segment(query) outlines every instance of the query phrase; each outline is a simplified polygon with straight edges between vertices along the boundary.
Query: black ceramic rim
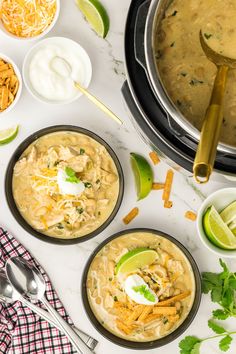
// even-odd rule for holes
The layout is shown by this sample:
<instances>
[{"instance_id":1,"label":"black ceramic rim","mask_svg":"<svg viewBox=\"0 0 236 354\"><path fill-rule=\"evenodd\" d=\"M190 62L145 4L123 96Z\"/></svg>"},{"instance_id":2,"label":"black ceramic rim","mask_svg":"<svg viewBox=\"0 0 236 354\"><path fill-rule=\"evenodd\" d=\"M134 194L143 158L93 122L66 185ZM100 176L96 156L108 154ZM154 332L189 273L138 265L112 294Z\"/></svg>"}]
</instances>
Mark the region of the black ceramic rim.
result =
<instances>
[{"instance_id":1,"label":"black ceramic rim","mask_svg":"<svg viewBox=\"0 0 236 354\"><path fill-rule=\"evenodd\" d=\"M51 126L38 131L32 134L21 143L13 154L8 164L5 176L5 192L7 203L12 214L18 223L30 234L46 242L56 244L67 245L79 243L86 241L98 235L110 224L115 217L119 209L123 199L124 189L124 177L122 168L117 156L111 147L100 137L94 133L86 129L80 127L69 125L59 125L57 126ZM119 178L119 193L115 207L109 217L99 228L88 234L77 238L69 239L53 238L55 237L48 236L41 233L28 224L19 211L14 200L12 188L13 170L16 163L28 146L41 137L48 134L56 132L61 132L64 131L79 133L89 136L105 147L113 160L117 169Z\"/></svg>"},{"instance_id":2,"label":"black ceramic rim","mask_svg":"<svg viewBox=\"0 0 236 354\"><path fill-rule=\"evenodd\" d=\"M123 230L111 236L104 241L93 251L86 264L83 274L81 287L83 304L89 320L102 336L114 343L122 347L138 350L144 350L157 348L168 344L184 333L194 319L198 311L201 300L201 276L197 265L190 253L180 242L173 237L161 231L147 228L135 228L133 229ZM94 314L90 306L87 293L87 288L86 286L87 278L90 266L94 258L103 247L111 241L121 236L137 232L146 232L155 234L171 241L182 251L187 258L192 268L195 280L195 296L192 307L188 315L178 328L163 338L148 342L138 342L126 340L113 334L103 327Z\"/></svg>"}]
</instances>

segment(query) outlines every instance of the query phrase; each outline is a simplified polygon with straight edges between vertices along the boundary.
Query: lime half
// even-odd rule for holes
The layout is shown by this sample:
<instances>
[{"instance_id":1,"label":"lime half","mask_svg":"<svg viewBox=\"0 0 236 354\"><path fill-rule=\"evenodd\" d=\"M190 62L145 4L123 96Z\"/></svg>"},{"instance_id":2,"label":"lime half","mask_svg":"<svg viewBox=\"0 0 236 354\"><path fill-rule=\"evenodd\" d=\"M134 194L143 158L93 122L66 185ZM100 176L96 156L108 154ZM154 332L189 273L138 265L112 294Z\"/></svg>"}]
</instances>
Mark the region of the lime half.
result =
<instances>
[{"instance_id":1,"label":"lime half","mask_svg":"<svg viewBox=\"0 0 236 354\"><path fill-rule=\"evenodd\" d=\"M227 225L234 221L235 220L236 222L236 201L234 201L221 211L220 215L223 220Z\"/></svg>"},{"instance_id":2,"label":"lime half","mask_svg":"<svg viewBox=\"0 0 236 354\"><path fill-rule=\"evenodd\" d=\"M134 173L136 186L138 200L144 199L150 192L152 188L153 180L153 172L151 167L147 161L143 156L133 153L131 153L131 165Z\"/></svg>"},{"instance_id":3,"label":"lime half","mask_svg":"<svg viewBox=\"0 0 236 354\"><path fill-rule=\"evenodd\" d=\"M14 140L18 133L19 128L18 124L17 126L9 128L4 130L0 130L0 143L1 145L10 143L13 139Z\"/></svg>"},{"instance_id":4,"label":"lime half","mask_svg":"<svg viewBox=\"0 0 236 354\"><path fill-rule=\"evenodd\" d=\"M210 206L207 210L203 217L203 225L206 235L211 242L217 246L224 249L236 249L236 238L234 235L222 219L220 215L217 211L214 206Z\"/></svg>"},{"instance_id":5,"label":"lime half","mask_svg":"<svg viewBox=\"0 0 236 354\"><path fill-rule=\"evenodd\" d=\"M97 0L76 0L76 2L79 8L91 26L96 32L99 35L103 38L105 38L108 32L109 28L109 18L107 13L105 9L101 3Z\"/></svg>"},{"instance_id":6,"label":"lime half","mask_svg":"<svg viewBox=\"0 0 236 354\"><path fill-rule=\"evenodd\" d=\"M115 274L131 272L143 267L144 266L152 264L156 259L158 255L156 251L148 248L137 248L131 251L130 251L123 255L117 264L115 268Z\"/></svg>"}]
</instances>

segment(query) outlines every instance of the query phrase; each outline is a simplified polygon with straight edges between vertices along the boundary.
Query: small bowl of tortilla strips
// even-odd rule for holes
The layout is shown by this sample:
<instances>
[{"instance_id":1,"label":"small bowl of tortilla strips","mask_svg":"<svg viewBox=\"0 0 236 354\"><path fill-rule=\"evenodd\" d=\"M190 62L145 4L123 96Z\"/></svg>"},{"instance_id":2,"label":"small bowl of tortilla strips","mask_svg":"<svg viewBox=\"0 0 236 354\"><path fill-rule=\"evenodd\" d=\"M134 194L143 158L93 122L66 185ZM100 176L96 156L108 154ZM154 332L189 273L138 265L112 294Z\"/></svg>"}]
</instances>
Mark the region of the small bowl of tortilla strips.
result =
<instances>
[{"instance_id":1,"label":"small bowl of tortilla strips","mask_svg":"<svg viewBox=\"0 0 236 354\"><path fill-rule=\"evenodd\" d=\"M26 0L0 0L0 31L9 37L14 39L23 40L33 40L41 38L50 32L56 23L58 19L60 11L60 0L36 0L32 1Z\"/></svg>"},{"instance_id":2,"label":"small bowl of tortilla strips","mask_svg":"<svg viewBox=\"0 0 236 354\"><path fill-rule=\"evenodd\" d=\"M144 228L139 228L122 231L108 238L97 247L90 257L83 273L82 284L82 299L87 314L94 327L106 338L116 344L123 347L142 350L160 347L170 343L182 334L190 325L197 313L201 298L201 277L197 265L188 250L176 239L160 231Z\"/></svg>"},{"instance_id":3,"label":"small bowl of tortilla strips","mask_svg":"<svg viewBox=\"0 0 236 354\"><path fill-rule=\"evenodd\" d=\"M22 88L22 78L19 70L15 63L11 59L5 55L0 53L0 115L8 112L15 106L19 99L21 94Z\"/></svg>"}]
</instances>

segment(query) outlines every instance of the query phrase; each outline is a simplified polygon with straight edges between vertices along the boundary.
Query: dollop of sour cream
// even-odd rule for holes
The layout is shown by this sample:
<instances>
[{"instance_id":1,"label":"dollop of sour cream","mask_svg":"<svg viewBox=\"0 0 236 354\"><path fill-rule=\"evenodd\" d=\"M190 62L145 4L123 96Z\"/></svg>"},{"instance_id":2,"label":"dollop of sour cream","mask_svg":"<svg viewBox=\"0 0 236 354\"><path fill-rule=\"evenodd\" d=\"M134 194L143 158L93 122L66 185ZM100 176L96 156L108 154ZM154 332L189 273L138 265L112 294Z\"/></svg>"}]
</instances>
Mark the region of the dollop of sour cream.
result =
<instances>
[{"instance_id":1,"label":"dollop of sour cream","mask_svg":"<svg viewBox=\"0 0 236 354\"><path fill-rule=\"evenodd\" d=\"M57 181L59 189L59 192L64 195L68 194L69 195L78 195L82 194L85 189L84 183L81 181L77 182L79 183L74 183L66 181L67 178L68 180L68 176L66 173L63 169L59 169L58 172L57 177Z\"/></svg>"},{"instance_id":2,"label":"dollop of sour cream","mask_svg":"<svg viewBox=\"0 0 236 354\"><path fill-rule=\"evenodd\" d=\"M79 96L80 92L74 87L74 81L79 82L82 86L87 87L90 74L88 72L86 59L87 55L81 47L72 41L61 38L58 38L47 43L42 43L32 56L30 61L28 70L29 80L34 90L43 98L49 101L61 103L70 101ZM70 72L62 65L55 70L55 66L54 59L58 57L64 59L64 61L68 63L70 68Z\"/></svg>"},{"instance_id":3,"label":"dollop of sour cream","mask_svg":"<svg viewBox=\"0 0 236 354\"><path fill-rule=\"evenodd\" d=\"M143 279L143 278L136 274L135 274L128 276L125 281L124 288L127 295L135 302L139 304L148 305L154 305L159 301L157 296L155 293L148 285Z\"/></svg>"}]
</instances>

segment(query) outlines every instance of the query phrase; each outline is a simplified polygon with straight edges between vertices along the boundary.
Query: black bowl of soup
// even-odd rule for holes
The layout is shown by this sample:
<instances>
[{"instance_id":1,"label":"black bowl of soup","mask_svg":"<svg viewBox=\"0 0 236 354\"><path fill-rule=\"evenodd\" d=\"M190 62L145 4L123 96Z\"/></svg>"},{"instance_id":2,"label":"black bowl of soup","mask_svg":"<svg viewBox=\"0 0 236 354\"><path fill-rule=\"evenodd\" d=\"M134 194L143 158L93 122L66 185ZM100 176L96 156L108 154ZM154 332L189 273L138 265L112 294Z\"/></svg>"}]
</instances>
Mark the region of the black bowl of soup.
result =
<instances>
[{"instance_id":1,"label":"black bowl of soup","mask_svg":"<svg viewBox=\"0 0 236 354\"><path fill-rule=\"evenodd\" d=\"M84 271L82 281L82 298L87 315L94 326L103 336L117 345L131 349L153 349L167 344L179 337L190 325L197 313L201 298L201 276L196 263L187 249L176 239L160 231L143 228L122 231L108 238L97 247L90 257Z\"/></svg>"},{"instance_id":2,"label":"black bowl of soup","mask_svg":"<svg viewBox=\"0 0 236 354\"><path fill-rule=\"evenodd\" d=\"M124 186L124 179L121 165L114 151L104 140L91 131L79 127L67 125L59 125L46 128L36 132L22 142L14 153L8 165L5 178L5 192L8 205L13 215L20 225L28 232L44 241L60 244L71 244L85 241L99 234L111 223L118 211L123 198Z\"/></svg>"}]
</instances>

